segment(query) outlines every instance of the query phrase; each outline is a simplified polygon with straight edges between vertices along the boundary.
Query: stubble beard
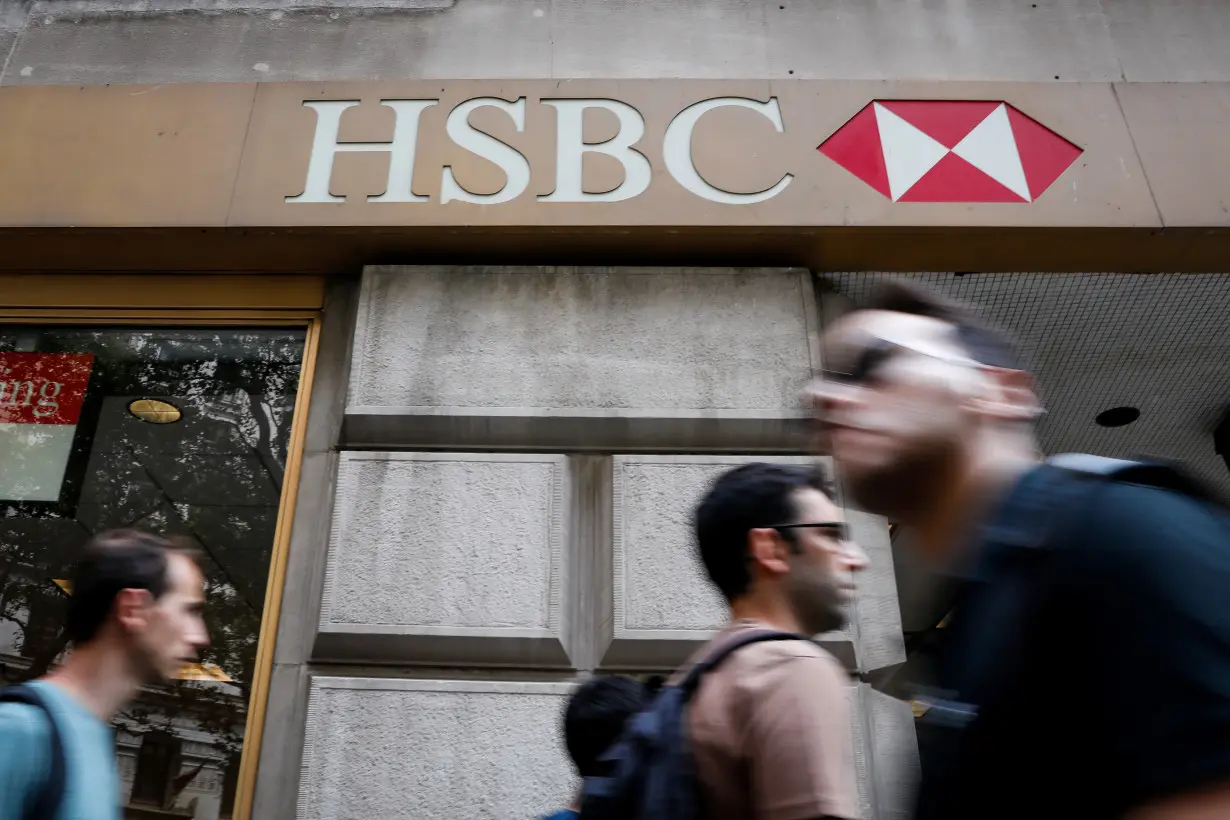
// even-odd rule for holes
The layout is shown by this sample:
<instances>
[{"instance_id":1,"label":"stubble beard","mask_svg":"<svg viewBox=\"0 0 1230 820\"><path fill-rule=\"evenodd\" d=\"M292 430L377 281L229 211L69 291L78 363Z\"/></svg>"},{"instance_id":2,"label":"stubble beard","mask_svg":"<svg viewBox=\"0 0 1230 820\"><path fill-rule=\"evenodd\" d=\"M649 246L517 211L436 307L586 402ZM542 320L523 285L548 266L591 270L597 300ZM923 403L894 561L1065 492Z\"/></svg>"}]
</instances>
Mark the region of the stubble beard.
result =
<instances>
[{"instance_id":1,"label":"stubble beard","mask_svg":"<svg viewBox=\"0 0 1230 820\"><path fill-rule=\"evenodd\" d=\"M847 617L842 596L833 580L826 577L820 577L816 570L795 568L790 574L786 589L792 610L806 634L815 635L839 629L845 625Z\"/></svg>"}]
</instances>

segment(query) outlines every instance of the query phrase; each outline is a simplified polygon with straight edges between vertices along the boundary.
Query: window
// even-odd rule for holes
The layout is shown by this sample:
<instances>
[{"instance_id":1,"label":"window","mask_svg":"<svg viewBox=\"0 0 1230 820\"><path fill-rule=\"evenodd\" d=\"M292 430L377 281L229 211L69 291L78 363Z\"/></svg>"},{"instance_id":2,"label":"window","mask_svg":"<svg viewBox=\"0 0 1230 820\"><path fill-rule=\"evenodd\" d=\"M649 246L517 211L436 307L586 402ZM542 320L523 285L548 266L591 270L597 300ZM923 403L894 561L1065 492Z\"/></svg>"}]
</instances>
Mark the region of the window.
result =
<instances>
[{"instance_id":1,"label":"window","mask_svg":"<svg viewBox=\"0 0 1230 820\"><path fill-rule=\"evenodd\" d=\"M199 664L183 669L177 680L147 690L116 717L116 728L142 739L130 789L132 818L153 807L182 812L192 800L227 801L221 814L232 813L262 624L280 502L291 448L291 430L307 336L306 321L295 327L223 327L6 325L0 320L0 529L0 685L38 677L51 669L67 648L62 625L72 587L67 582L77 549L91 534L120 526L189 538L203 555L207 586L206 620L212 639Z\"/></svg>"},{"instance_id":2,"label":"window","mask_svg":"<svg viewBox=\"0 0 1230 820\"><path fill-rule=\"evenodd\" d=\"M30 584L27 597L28 615L25 623L21 651L21 657L29 659L37 659L40 652L55 644L63 622L64 608L60 600L62 593L49 579L42 584Z\"/></svg>"},{"instance_id":3,"label":"window","mask_svg":"<svg viewBox=\"0 0 1230 820\"><path fill-rule=\"evenodd\" d=\"M136 772L129 803L144 804L160 807L164 805L170 789L172 774L177 769L181 745L178 739L169 733L156 731L147 733L143 736L137 759Z\"/></svg>"}]
</instances>

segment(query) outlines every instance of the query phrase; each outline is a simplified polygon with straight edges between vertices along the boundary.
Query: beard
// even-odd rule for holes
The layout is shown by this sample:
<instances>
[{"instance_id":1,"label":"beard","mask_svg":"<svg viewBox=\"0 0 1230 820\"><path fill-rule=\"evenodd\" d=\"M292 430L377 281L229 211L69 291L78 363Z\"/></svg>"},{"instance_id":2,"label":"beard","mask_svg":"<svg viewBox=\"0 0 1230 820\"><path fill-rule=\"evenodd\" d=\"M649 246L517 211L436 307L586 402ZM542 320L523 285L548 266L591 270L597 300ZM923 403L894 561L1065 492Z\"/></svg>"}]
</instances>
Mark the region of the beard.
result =
<instances>
[{"instance_id":1,"label":"beard","mask_svg":"<svg viewBox=\"0 0 1230 820\"><path fill-rule=\"evenodd\" d=\"M795 561L785 585L785 591L791 608L806 634L815 635L839 629L845 625L847 618L843 596L835 580L821 569L808 566L799 561Z\"/></svg>"},{"instance_id":2,"label":"beard","mask_svg":"<svg viewBox=\"0 0 1230 820\"><path fill-rule=\"evenodd\" d=\"M865 511L897 520L909 520L913 512L928 505L958 459L959 444L954 441L934 441L900 449L892 459L880 465L841 469L842 481L855 504Z\"/></svg>"}]
</instances>

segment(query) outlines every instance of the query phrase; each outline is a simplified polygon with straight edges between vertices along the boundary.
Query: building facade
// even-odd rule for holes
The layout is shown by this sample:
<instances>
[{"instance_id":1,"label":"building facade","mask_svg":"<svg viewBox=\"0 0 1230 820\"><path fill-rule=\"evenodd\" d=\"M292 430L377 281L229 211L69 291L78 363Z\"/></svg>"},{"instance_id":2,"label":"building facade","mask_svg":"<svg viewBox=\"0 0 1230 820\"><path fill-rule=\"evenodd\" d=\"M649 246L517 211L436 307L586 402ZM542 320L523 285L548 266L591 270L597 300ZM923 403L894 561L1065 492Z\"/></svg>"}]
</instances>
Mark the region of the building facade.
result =
<instances>
[{"instance_id":1,"label":"building facade","mask_svg":"<svg viewBox=\"0 0 1230 820\"><path fill-rule=\"evenodd\" d=\"M723 622L721 600L704 582L688 536L689 510L717 470L753 459L809 460L800 389L818 367L821 329L890 274L913 278L977 305L1023 339L1048 409L1039 430L1045 450L1172 456L1224 489L1230 480L1214 434L1230 402L1230 168L1222 148L1230 110L1230 7L1200 0L1027 2L580 0L10 0L0 3L0 671L7 682L47 669L63 651L64 576L75 546L98 529L135 525L189 536L207 552L213 648L179 680L148 692L118 723L127 816L331 820L361 817L528 818L567 801L576 786L559 738L560 708L575 681L598 670L643 675L673 668ZM856 772L865 818L902 817L918 761L911 709L897 680L910 637L937 626L919 571L879 517L847 510L871 563L846 630L820 638L849 668Z\"/></svg>"}]
</instances>

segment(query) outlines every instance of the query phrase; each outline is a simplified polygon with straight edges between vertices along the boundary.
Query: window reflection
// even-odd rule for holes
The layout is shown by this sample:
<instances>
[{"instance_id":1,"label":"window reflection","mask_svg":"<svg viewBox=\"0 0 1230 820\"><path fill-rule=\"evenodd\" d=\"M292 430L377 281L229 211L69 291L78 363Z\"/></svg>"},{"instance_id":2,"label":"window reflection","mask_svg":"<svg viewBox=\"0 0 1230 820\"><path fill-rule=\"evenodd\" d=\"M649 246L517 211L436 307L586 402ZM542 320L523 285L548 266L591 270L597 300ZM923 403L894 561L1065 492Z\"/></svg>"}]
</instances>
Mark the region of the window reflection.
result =
<instances>
[{"instance_id":1,"label":"window reflection","mask_svg":"<svg viewBox=\"0 0 1230 820\"><path fill-rule=\"evenodd\" d=\"M62 626L71 589L66 580L76 550L92 533L124 526L190 538L207 557L207 621L212 639L201 660L170 685L149 688L115 720L126 818L187 817L209 820L231 816L244 729L305 336L300 329L0 327L0 379L8 379L0 399L0 669L3 683L39 677L53 666L66 650Z\"/></svg>"}]
</instances>

